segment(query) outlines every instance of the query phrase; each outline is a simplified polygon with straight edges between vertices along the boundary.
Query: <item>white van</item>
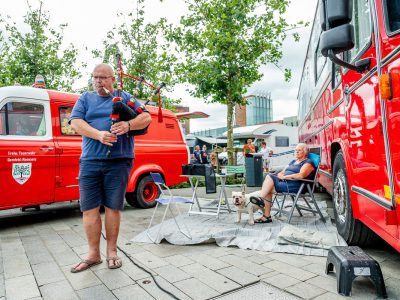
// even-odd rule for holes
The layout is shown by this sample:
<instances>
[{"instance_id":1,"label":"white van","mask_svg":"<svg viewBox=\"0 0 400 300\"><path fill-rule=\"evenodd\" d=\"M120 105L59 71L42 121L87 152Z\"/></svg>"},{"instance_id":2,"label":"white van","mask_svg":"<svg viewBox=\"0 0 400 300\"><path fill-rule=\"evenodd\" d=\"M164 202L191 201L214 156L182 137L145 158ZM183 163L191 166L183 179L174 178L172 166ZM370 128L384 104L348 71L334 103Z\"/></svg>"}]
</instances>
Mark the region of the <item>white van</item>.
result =
<instances>
[{"instance_id":1,"label":"white van","mask_svg":"<svg viewBox=\"0 0 400 300\"><path fill-rule=\"evenodd\" d=\"M233 128L234 147L243 147L249 137L253 140L254 145L260 149L262 141L265 141L269 147L273 150L273 154L270 159L270 170L276 172L282 170L290 161L294 159L294 150L298 142L298 128L278 123L269 123L265 124ZM226 136L225 132L222 136Z\"/></svg>"}]
</instances>

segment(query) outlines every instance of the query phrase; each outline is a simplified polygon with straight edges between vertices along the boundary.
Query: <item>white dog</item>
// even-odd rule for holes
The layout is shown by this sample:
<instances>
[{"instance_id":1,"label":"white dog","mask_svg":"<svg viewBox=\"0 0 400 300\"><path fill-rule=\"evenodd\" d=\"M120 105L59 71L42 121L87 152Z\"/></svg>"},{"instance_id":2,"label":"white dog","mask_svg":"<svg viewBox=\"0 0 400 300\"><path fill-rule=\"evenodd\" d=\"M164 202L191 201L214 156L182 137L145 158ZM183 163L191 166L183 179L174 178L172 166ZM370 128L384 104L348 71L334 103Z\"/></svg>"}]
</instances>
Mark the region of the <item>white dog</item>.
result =
<instances>
[{"instance_id":1,"label":"white dog","mask_svg":"<svg viewBox=\"0 0 400 300\"><path fill-rule=\"evenodd\" d=\"M233 204L234 205L236 206L237 210L237 216L236 223L240 223L241 221L241 214L244 213L248 213L249 217L248 224L253 225L254 225L254 212L255 212L260 208L249 201L249 196L253 194L246 195L245 192L232 192Z\"/></svg>"}]
</instances>

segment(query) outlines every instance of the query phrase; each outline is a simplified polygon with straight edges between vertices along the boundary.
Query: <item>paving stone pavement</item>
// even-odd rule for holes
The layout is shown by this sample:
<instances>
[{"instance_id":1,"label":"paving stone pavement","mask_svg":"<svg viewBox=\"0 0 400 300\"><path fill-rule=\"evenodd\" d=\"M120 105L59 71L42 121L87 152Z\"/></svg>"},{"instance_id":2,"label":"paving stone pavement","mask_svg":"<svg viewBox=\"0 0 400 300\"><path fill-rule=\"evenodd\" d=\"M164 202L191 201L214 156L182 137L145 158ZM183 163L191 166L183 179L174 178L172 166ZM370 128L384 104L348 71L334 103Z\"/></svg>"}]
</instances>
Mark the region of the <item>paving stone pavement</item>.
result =
<instances>
[{"instance_id":1,"label":"paving stone pavement","mask_svg":"<svg viewBox=\"0 0 400 300\"><path fill-rule=\"evenodd\" d=\"M166 243L158 244L137 244L130 242L133 237L145 229L149 222L153 209L144 210L127 207L123 212L119 245L133 260L153 274L161 286L172 293L179 299L247 299L264 298L269 295L271 299L347 299L336 294L336 278L334 274L324 275L326 258L279 253L262 252L250 250L243 250L233 247L226 248L211 244L188 246L177 246ZM86 239L77 202L43 206L40 212L33 211L21 212L19 209L0 211L0 300L29 299L170 299L173 298L159 289L150 275L131 263L122 253L123 265L121 269L109 270L105 262L81 273L74 274L70 273L70 267L84 257L87 251ZM400 254L386 245L380 248L364 249L380 263L386 283L389 299L400 299ZM357 278L353 285L352 299L377 299L373 284L365 278ZM183 196L190 196L190 189L183 189L173 192ZM101 240L102 259L105 260L105 241ZM161 219L162 210L158 210L157 220ZM330 199L325 193L317 196ZM202 194L200 189L200 197L211 196Z\"/></svg>"}]
</instances>

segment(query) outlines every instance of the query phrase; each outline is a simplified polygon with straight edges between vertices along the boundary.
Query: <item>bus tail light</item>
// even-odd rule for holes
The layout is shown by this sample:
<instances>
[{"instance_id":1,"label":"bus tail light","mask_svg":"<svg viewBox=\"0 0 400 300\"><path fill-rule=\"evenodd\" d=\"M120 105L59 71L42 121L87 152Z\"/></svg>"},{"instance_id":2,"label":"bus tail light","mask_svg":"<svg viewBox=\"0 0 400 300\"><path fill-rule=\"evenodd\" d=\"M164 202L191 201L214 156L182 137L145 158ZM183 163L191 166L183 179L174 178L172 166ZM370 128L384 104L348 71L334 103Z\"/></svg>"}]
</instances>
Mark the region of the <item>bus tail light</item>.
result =
<instances>
[{"instance_id":1,"label":"bus tail light","mask_svg":"<svg viewBox=\"0 0 400 300\"><path fill-rule=\"evenodd\" d=\"M391 99L400 97L400 74L396 73L391 73L389 72L381 75L379 80L380 88L381 98L385 100L393 100Z\"/></svg>"}]
</instances>

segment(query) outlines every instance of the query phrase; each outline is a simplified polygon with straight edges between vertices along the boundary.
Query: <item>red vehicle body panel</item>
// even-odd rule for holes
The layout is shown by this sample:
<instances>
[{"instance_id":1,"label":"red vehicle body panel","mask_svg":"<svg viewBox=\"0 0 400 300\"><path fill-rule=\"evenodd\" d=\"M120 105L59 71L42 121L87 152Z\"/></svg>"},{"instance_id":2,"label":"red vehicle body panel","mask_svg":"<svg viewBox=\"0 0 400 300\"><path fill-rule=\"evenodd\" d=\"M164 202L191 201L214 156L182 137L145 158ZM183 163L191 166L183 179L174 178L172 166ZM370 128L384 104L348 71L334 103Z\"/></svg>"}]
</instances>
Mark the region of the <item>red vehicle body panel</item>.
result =
<instances>
[{"instance_id":1,"label":"red vehicle body panel","mask_svg":"<svg viewBox=\"0 0 400 300\"><path fill-rule=\"evenodd\" d=\"M391 73L400 74L400 33L388 34L385 25L384 9L381 1L375 1L376 7L372 9L377 16L377 29L379 33L379 46L378 48L372 31L368 46L356 60L371 58L371 64L369 70L361 73L341 68L338 87L332 87L331 74L326 77L326 81L316 93L308 112L302 118L299 128L299 140L308 144L310 148L317 149L321 155L321 161L319 177L319 183L332 194L333 190L333 167L336 155L340 149L344 156L350 190L350 197L354 218L359 220L366 225L400 252L400 115L400 99L398 95L389 101L382 100L380 93L379 74ZM385 130L382 118L381 106L384 101L386 106L387 132L390 148L390 153L394 192L396 201L390 209L366 196L356 191L360 189L377 196L387 202L387 206L392 205L389 189L390 174L386 158L385 142L384 138ZM317 50L310 47L308 54ZM327 59L327 65L332 63ZM349 90L348 95L343 91Z\"/></svg>"},{"instance_id":2,"label":"red vehicle body panel","mask_svg":"<svg viewBox=\"0 0 400 300\"><path fill-rule=\"evenodd\" d=\"M48 90L41 90L24 87L9 87L0 89L0 161L0 209L32 206L79 199L78 178L82 138L78 135L71 135L67 134L68 129L66 125L70 112L79 95ZM187 180L181 176L181 164L188 164L189 158L188 148L186 144L176 116L170 111L163 109L163 121L158 123L158 108L147 106L152 116L152 122L146 135L135 137L135 155L134 166L130 176L127 192L134 192L140 178L147 175L153 171L161 173L169 186ZM23 119L23 107L20 112L11 107L8 112L9 134L5 133L5 106L7 102L23 102L39 104L45 107L44 118L49 119L48 129L45 136L20 136L12 131L14 119ZM22 175L16 172L22 168L26 168L26 173ZM28 117L33 118L32 112Z\"/></svg>"}]
</instances>

